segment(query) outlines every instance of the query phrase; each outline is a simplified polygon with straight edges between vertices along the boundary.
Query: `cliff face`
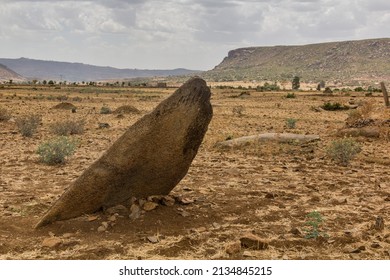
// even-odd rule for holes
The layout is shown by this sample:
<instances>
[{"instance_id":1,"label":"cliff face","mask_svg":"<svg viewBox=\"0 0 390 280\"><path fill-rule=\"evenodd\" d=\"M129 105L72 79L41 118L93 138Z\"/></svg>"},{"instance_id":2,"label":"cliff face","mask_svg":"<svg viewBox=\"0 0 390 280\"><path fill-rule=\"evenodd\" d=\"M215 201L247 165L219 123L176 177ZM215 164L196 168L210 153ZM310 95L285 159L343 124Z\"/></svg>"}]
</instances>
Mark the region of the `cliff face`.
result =
<instances>
[{"instance_id":1,"label":"cliff face","mask_svg":"<svg viewBox=\"0 0 390 280\"><path fill-rule=\"evenodd\" d=\"M390 81L390 38L383 39L376 39L325 43L295 46L254 47L242 48L230 51L223 61L212 70L205 73L209 78L223 80L284 80L289 79L296 75L300 76L302 80L315 82L321 80L347 82L363 82L367 81L374 82L383 80Z\"/></svg>"}]
</instances>

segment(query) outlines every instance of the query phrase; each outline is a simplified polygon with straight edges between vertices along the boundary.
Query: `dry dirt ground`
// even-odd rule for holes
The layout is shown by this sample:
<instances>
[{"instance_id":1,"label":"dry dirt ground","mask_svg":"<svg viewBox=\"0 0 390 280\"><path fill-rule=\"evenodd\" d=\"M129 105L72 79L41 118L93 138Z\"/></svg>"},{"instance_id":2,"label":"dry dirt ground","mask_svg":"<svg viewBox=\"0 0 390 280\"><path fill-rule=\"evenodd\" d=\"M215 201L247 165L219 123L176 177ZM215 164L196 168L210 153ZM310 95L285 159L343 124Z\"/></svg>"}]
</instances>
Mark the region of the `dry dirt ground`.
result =
<instances>
[{"instance_id":1,"label":"dry dirt ground","mask_svg":"<svg viewBox=\"0 0 390 280\"><path fill-rule=\"evenodd\" d=\"M172 192L171 196L177 199L173 206L159 205L155 209L142 212L138 219L129 219L128 209L100 212L71 220L58 222L39 229L33 229L34 225L50 206L79 175L94 161L132 124L175 90L173 89L106 88L82 87L5 87L0 90L0 106L11 112L13 118L0 124L0 259L390 259L390 148L388 140L358 138L363 150L346 168L337 164L327 157L326 148L336 137L332 134L345 125L347 111L314 111L326 101L346 103L352 99L356 102L368 101L375 105L373 113L389 119L389 111L384 110L382 96L367 97L362 93L326 96L313 92L297 92L295 98L285 98L286 93L264 93L249 91L249 96L236 98L243 91L236 89L212 89L212 100L214 115L203 143L187 175ZM66 119L85 120L85 133L73 137L79 140L78 149L63 165L51 166L40 163L36 150L40 143L55 137L49 124ZM215 143L233 137L257 134L263 132L286 132L319 134L322 140L307 144L289 144L267 143L225 150L214 148ZM32 138L20 136L14 118L31 113L42 114L42 124ZM305 238L305 229L309 230L307 214L316 211L324 218L317 231L324 236L314 239ZM140 110L141 114L99 114L102 105L114 109L125 104L132 105ZM268 243L268 248L244 248L239 240L248 232ZM53 109L61 96L67 96L68 100L77 107L77 111ZM286 128L286 118L297 119L295 128ZM383 218L384 228L374 228L378 216ZM108 123L110 128L99 128L97 123Z\"/></svg>"}]
</instances>

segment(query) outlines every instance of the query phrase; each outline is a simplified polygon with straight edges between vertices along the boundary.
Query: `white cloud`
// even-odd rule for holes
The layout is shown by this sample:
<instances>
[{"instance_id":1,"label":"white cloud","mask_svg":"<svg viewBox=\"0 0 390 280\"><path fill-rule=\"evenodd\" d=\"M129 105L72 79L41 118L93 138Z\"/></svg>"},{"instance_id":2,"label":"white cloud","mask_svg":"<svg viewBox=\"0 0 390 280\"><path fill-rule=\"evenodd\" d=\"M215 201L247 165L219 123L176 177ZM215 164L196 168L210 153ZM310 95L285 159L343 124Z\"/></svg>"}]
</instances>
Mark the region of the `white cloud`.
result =
<instances>
[{"instance_id":1,"label":"white cloud","mask_svg":"<svg viewBox=\"0 0 390 280\"><path fill-rule=\"evenodd\" d=\"M254 45L297 44L336 40L358 39L372 37L388 37L387 29L390 23L390 2L386 0L204 0L189 0L99 0L95 1L37 0L0 0L0 36L2 44L2 57L26 57L57 60L76 61L100 65L110 65L118 67L157 68L167 68L182 67L204 69L210 69L222 60L230 49Z\"/></svg>"}]
</instances>

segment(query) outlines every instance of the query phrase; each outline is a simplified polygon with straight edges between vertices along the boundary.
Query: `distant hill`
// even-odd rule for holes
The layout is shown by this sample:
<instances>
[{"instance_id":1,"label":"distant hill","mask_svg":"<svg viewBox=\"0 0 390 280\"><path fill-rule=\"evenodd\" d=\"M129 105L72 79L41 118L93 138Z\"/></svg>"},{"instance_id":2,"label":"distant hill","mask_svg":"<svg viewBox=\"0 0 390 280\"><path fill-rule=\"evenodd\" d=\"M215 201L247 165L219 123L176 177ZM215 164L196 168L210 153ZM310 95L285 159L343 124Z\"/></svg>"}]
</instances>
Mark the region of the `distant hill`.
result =
<instances>
[{"instance_id":1,"label":"distant hill","mask_svg":"<svg viewBox=\"0 0 390 280\"><path fill-rule=\"evenodd\" d=\"M8 68L4 65L0 64L0 82L4 82L4 81L8 82L11 80L14 82L18 82L25 81L26 79L17 73Z\"/></svg>"},{"instance_id":2,"label":"distant hill","mask_svg":"<svg viewBox=\"0 0 390 280\"><path fill-rule=\"evenodd\" d=\"M222 62L213 69L202 74L205 78L222 81L227 80L267 80L274 81L289 80L295 75L300 76L302 80L310 82L318 82L322 80L332 82L354 83L359 82L365 82L390 81L390 38L384 38L382 39L375 39L352 41L335 42L295 46L252 47L236 49L229 52Z\"/></svg>"},{"instance_id":3,"label":"distant hill","mask_svg":"<svg viewBox=\"0 0 390 280\"><path fill-rule=\"evenodd\" d=\"M39 60L24 58L14 59L0 58L0 63L17 72L21 75L29 79L48 80L81 81L91 81L117 79L121 79L141 77L152 77L156 76L163 77L168 76L185 75L200 72L195 70L189 70L180 68L172 70L151 70L129 69L121 69L110 67L104 67L91 65L80 63L74 63L51 61Z\"/></svg>"}]
</instances>

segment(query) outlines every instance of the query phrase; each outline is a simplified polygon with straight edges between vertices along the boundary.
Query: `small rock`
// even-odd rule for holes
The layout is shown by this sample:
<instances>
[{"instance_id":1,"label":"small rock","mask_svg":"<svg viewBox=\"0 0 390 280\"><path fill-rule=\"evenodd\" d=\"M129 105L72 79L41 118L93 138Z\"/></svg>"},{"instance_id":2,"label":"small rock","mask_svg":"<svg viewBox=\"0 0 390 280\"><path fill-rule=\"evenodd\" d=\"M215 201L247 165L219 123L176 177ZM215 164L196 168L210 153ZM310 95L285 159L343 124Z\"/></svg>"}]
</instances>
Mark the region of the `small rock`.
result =
<instances>
[{"instance_id":1,"label":"small rock","mask_svg":"<svg viewBox=\"0 0 390 280\"><path fill-rule=\"evenodd\" d=\"M243 256L246 257L254 257L254 256L251 252L246 250L246 251L243 252Z\"/></svg>"},{"instance_id":2,"label":"small rock","mask_svg":"<svg viewBox=\"0 0 390 280\"><path fill-rule=\"evenodd\" d=\"M182 197L177 197L178 204L179 203L185 205L187 205L193 203L194 203L194 199L190 198Z\"/></svg>"},{"instance_id":3,"label":"small rock","mask_svg":"<svg viewBox=\"0 0 390 280\"><path fill-rule=\"evenodd\" d=\"M376 249L381 247L379 243L372 243L370 247Z\"/></svg>"},{"instance_id":4,"label":"small rock","mask_svg":"<svg viewBox=\"0 0 390 280\"><path fill-rule=\"evenodd\" d=\"M99 226L97 230L98 232L102 232L106 231L107 228L103 226Z\"/></svg>"},{"instance_id":5,"label":"small rock","mask_svg":"<svg viewBox=\"0 0 390 280\"><path fill-rule=\"evenodd\" d=\"M142 210L149 211L153 210L158 207L158 204L154 202L153 202L148 201L144 203L142 207L144 209Z\"/></svg>"},{"instance_id":6,"label":"small rock","mask_svg":"<svg viewBox=\"0 0 390 280\"><path fill-rule=\"evenodd\" d=\"M138 203L140 207L144 207L143 206L147 201L148 200L142 198L138 200Z\"/></svg>"},{"instance_id":7,"label":"small rock","mask_svg":"<svg viewBox=\"0 0 390 280\"><path fill-rule=\"evenodd\" d=\"M110 222L115 222L117 218L115 217L117 216L113 215L109 217L108 220Z\"/></svg>"},{"instance_id":8,"label":"small rock","mask_svg":"<svg viewBox=\"0 0 390 280\"><path fill-rule=\"evenodd\" d=\"M226 253L229 253L227 254L232 255L240 252L241 250L241 244L238 240L237 242L233 242L226 245L225 249Z\"/></svg>"},{"instance_id":9,"label":"small rock","mask_svg":"<svg viewBox=\"0 0 390 280\"><path fill-rule=\"evenodd\" d=\"M44 239L42 243L42 246L45 247L51 248L55 248L62 244L62 240L60 238L56 237L50 237L45 239Z\"/></svg>"},{"instance_id":10,"label":"small rock","mask_svg":"<svg viewBox=\"0 0 390 280\"><path fill-rule=\"evenodd\" d=\"M62 236L65 238L69 238L73 236L73 234L71 233L64 233Z\"/></svg>"},{"instance_id":11,"label":"small rock","mask_svg":"<svg viewBox=\"0 0 390 280\"><path fill-rule=\"evenodd\" d=\"M169 206L173 206L175 203L175 199L170 196L164 196L161 201L162 205Z\"/></svg>"},{"instance_id":12,"label":"small rock","mask_svg":"<svg viewBox=\"0 0 390 280\"><path fill-rule=\"evenodd\" d=\"M268 243L257 236L254 235L250 233L248 233L246 234L240 238L241 246L245 248L248 248L256 250L263 250L268 248Z\"/></svg>"},{"instance_id":13,"label":"small rock","mask_svg":"<svg viewBox=\"0 0 390 280\"><path fill-rule=\"evenodd\" d=\"M222 252L218 252L209 258L212 260L216 260L223 259L225 257L223 253Z\"/></svg>"},{"instance_id":14,"label":"small rock","mask_svg":"<svg viewBox=\"0 0 390 280\"><path fill-rule=\"evenodd\" d=\"M105 213L110 215L117 214L124 216L130 215L129 214L129 209L123 205L118 205L111 207L107 209L106 209Z\"/></svg>"},{"instance_id":15,"label":"small rock","mask_svg":"<svg viewBox=\"0 0 390 280\"><path fill-rule=\"evenodd\" d=\"M149 242L154 243L158 243L159 242L159 238L156 236L148 236L147 239Z\"/></svg>"},{"instance_id":16,"label":"small rock","mask_svg":"<svg viewBox=\"0 0 390 280\"><path fill-rule=\"evenodd\" d=\"M378 231L382 231L384 228L384 220L382 216L378 216L376 219L375 223L373 227L374 229Z\"/></svg>"},{"instance_id":17,"label":"small rock","mask_svg":"<svg viewBox=\"0 0 390 280\"><path fill-rule=\"evenodd\" d=\"M363 245L362 245L358 247L349 251L349 253L360 253L365 250L366 250L366 247Z\"/></svg>"},{"instance_id":18,"label":"small rock","mask_svg":"<svg viewBox=\"0 0 390 280\"><path fill-rule=\"evenodd\" d=\"M270 199L275 199L277 196L277 194L271 193L267 193L265 196L265 198Z\"/></svg>"},{"instance_id":19,"label":"small rock","mask_svg":"<svg viewBox=\"0 0 390 280\"><path fill-rule=\"evenodd\" d=\"M216 229L220 229L221 227L221 225L215 222L211 225Z\"/></svg>"},{"instance_id":20,"label":"small rock","mask_svg":"<svg viewBox=\"0 0 390 280\"><path fill-rule=\"evenodd\" d=\"M98 216L88 216L87 219L88 222L90 222L94 221L98 219Z\"/></svg>"},{"instance_id":21,"label":"small rock","mask_svg":"<svg viewBox=\"0 0 390 280\"><path fill-rule=\"evenodd\" d=\"M107 123L98 123L98 128L101 129L108 128L111 126Z\"/></svg>"},{"instance_id":22,"label":"small rock","mask_svg":"<svg viewBox=\"0 0 390 280\"><path fill-rule=\"evenodd\" d=\"M129 217L131 220L135 220L139 218L141 214L141 210L139 206L135 204L131 204L133 205L130 208L130 213Z\"/></svg>"},{"instance_id":23,"label":"small rock","mask_svg":"<svg viewBox=\"0 0 390 280\"><path fill-rule=\"evenodd\" d=\"M182 217L186 217L190 216L190 213L186 211L181 209L182 210L177 209L179 210L179 215L184 216Z\"/></svg>"},{"instance_id":24,"label":"small rock","mask_svg":"<svg viewBox=\"0 0 390 280\"><path fill-rule=\"evenodd\" d=\"M205 227L200 227L196 230L200 233L207 231L207 228Z\"/></svg>"},{"instance_id":25,"label":"small rock","mask_svg":"<svg viewBox=\"0 0 390 280\"><path fill-rule=\"evenodd\" d=\"M291 233L294 235L298 235L298 236L302 235L301 231L297 228L293 228L290 230L290 234Z\"/></svg>"}]
</instances>

